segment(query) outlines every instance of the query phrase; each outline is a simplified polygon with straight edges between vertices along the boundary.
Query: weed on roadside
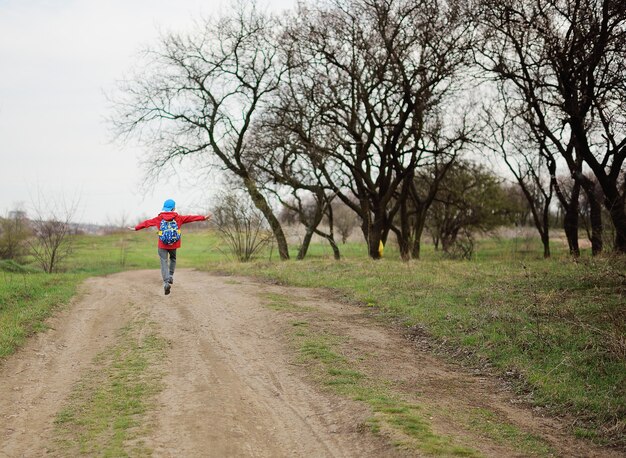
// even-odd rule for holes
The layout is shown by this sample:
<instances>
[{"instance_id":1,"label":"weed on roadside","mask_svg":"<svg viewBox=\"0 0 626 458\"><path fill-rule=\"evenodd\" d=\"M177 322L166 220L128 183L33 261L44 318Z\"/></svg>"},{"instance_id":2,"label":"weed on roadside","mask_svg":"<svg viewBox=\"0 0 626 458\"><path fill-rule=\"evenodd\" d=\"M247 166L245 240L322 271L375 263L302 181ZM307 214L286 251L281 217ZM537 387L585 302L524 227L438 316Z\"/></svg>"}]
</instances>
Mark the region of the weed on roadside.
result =
<instances>
[{"instance_id":1,"label":"weed on roadside","mask_svg":"<svg viewBox=\"0 0 626 458\"><path fill-rule=\"evenodd\" d=\"M12 354L32 334L46 329L45 320L55 311L75 294L78 282L84 278L78 275L64 275L26 272L14 273L0 272L0 336L0 360Z\"/></svg>"}]
</instances>

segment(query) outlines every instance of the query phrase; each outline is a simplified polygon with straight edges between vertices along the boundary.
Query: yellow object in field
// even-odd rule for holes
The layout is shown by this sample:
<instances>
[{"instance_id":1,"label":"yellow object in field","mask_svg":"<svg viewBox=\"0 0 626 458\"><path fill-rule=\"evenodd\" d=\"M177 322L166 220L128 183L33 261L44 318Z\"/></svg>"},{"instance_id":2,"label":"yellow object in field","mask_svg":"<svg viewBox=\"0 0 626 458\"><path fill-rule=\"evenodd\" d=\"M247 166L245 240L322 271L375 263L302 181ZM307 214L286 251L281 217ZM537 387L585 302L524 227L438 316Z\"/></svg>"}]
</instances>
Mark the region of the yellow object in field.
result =
<instances>
[{"instance_id":1,"label":"yellow object in field","mask_svg":"<svg viewBox=\"0 0 626 458\"><path fill-rule=\"evenodd\" d=\"M381 258L383 257L384 247L384 245L381 239L379 242L379 244L378 251Z\"/></svg>"}]
</instances>

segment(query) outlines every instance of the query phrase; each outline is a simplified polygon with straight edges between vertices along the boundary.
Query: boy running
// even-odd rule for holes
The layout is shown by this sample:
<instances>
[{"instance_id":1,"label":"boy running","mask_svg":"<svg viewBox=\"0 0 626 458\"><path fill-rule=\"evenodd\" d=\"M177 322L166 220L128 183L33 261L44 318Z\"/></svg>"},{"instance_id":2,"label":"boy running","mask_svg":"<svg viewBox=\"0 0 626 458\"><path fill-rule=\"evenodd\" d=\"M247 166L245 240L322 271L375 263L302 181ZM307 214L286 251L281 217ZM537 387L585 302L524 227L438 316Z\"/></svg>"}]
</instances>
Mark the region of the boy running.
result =
<instances>
[{"instance_id":1,"label":"boy running","mask_svg":"<svg viewBox=\"0 0 626 458\"><path fill-rule=\"evenodd\" d=\"M180 215L175 212L175 200L169 199L164 202L162 212L154 218L144 221L134 227L129 227L130 230L137 231L151 226L159 227L158 252L160 259L161 267L161 271L164 287L164 295L170 294L176 262L176 251L181 245L181 240L180 227L186 223L209 220L212 215Z\"/></svg>"}]
</instances>

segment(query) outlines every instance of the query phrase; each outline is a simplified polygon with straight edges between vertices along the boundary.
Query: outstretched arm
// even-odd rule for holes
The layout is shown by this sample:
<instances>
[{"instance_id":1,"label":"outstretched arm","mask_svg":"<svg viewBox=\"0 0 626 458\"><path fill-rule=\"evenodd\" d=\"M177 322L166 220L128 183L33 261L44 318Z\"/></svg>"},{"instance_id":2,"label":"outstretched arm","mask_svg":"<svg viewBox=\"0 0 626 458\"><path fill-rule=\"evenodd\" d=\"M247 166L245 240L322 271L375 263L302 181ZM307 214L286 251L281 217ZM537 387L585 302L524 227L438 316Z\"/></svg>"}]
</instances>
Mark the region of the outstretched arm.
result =
<instances>
[{"instance_id":1,"label":"outstretched arm","mask_svg":"<svg viewBox=\"0 0 626 458\"><path fill-rule=\"evenodd\" d=\"M208 214L209 215L181 215L181 225L184 224L192 222L201 221L206 221L211 219L212 215Z\"/></svg>"},{"instance_id":2,"label":"outstretched arm","mask_svg":"<svg viewBox=\"0 0 626 458\"><path fill-rule=\"evenodd\" d=\"M129 227L130 231L131 230L137 231L145 228L154 226L158 226L160 223L161 218L157 216L157 217L141 222L134 227Z\"/></svg>"}]
</instances>

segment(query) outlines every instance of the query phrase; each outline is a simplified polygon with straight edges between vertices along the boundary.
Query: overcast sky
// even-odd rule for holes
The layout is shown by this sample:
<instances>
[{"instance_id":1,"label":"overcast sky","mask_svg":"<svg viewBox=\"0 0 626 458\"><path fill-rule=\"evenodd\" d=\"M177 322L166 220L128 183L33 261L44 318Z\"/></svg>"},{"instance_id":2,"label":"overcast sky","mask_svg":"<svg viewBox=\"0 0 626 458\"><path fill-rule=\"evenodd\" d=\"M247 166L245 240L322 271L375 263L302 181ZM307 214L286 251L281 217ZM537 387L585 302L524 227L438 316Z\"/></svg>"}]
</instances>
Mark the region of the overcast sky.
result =
<instances>
[{"instance_id":1,"label":"overcast sky","mask_svg":"<svg viewBox=\"0 0 626 458\"><path fill-rule=\"evenodd\" d=\"M89 223L117 222L125 215L134 223L139 216L152 216L159 211L165 198L174 198L181 212L204 211L219 183L201 182L191 172L182 170L177 177L149 188L143 185L144 173L141 164L142 152L139 148L112 143L110 130L104 119L109 115L106 96L129 71L140 50L155 44L161 31L189 29L198 16L209 17L218 11L219 0L75 0L0 0L0 216L19 206L32 210L33 203L42 198L80 202L76 220ZM265 0L273 10L282 10L293 4L294 0Z\"/></svg>"}]
</instances>

